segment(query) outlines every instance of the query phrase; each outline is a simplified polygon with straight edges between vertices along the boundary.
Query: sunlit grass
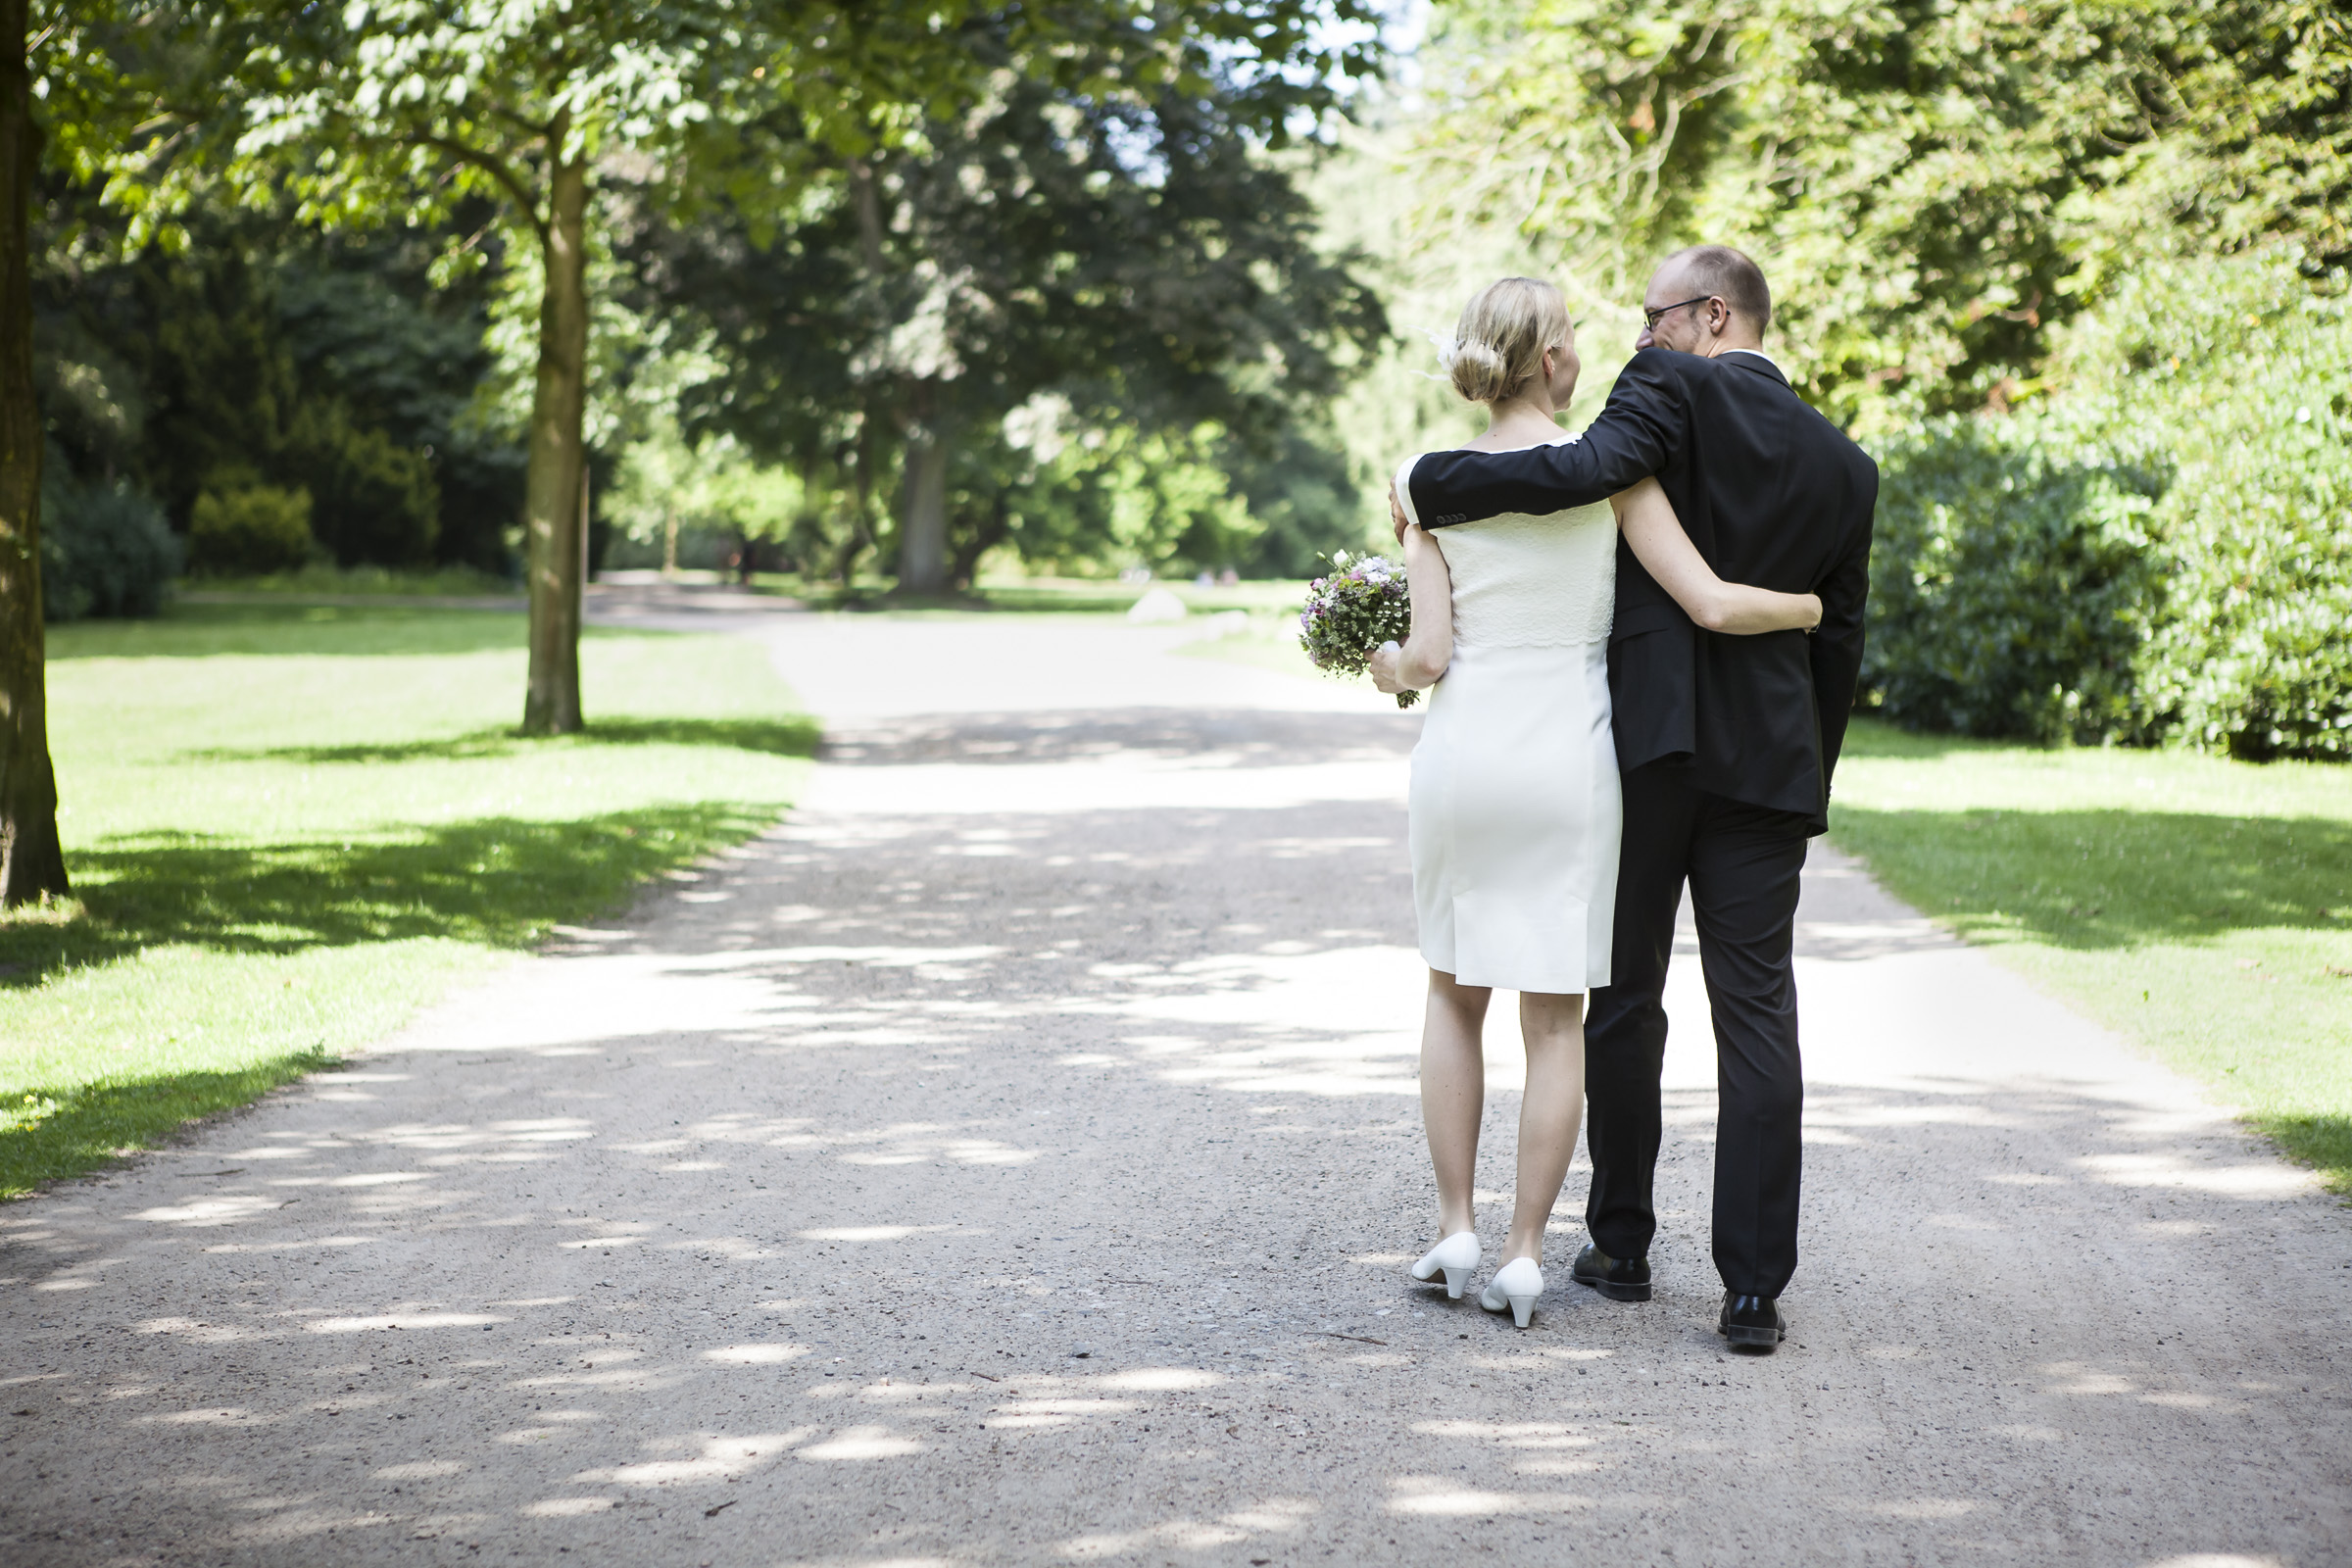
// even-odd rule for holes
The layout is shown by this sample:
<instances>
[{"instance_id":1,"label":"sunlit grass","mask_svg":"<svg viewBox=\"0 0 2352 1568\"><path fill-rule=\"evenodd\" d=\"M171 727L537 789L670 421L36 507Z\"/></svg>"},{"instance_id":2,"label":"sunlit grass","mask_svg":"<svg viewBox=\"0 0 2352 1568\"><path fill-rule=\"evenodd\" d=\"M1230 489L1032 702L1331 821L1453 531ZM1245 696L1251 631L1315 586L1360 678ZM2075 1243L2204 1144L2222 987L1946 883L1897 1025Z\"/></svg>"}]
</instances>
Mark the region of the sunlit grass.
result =
<instances>
[{"instance_id":1,"label":"sunlit grass","mask_svg":"<svg viewBox=\"0 0 2352 1568\"><path fill-rule=\"evenodd\" d=\"M75 903L0 921L0 1196L85 1168L379 1038L449 987L537 944L553 926L612 910L644 879L760 830L794 795L816 738L756 645L727 638L591 633L581 649L590 734L547 742L515 737L524 667L519 615L268 605L184 607L161 622L87 623L53 630L48 692Z\"/></svg>"},{"instance_id":2,"label":"sunlit grass","mask_svg":"<svg viewBox=\"0 0 2352 1568\"><path fill-rule=\"evenodd\" d=\"M2183 1072L2203 1081L2295 1157L2318 1167L2334 1190L2352 1193L2352 768L2309 763L2249 764L2180 753L2110 750L2045 750L1914 736L1860 722L1838 770L1832 837L1865 858L1891 890Z\"/></svg>"}]
</instances>

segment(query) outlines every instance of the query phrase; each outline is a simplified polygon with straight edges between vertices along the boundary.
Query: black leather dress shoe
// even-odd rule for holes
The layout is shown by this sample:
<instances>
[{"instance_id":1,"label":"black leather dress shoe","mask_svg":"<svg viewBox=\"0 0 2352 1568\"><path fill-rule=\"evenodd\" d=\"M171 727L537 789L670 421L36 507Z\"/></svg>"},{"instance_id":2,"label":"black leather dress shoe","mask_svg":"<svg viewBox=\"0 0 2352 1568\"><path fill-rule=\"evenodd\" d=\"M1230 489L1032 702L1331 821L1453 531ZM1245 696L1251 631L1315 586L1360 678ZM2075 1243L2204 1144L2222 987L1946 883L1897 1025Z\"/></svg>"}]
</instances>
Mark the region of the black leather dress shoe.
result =
<instances>
[{"instance_id":1,"label":"black leather dress shoe","mask_svg":"<svg viewBox=\"0 0 2352 1568\"><path fill-rule=\"evenodd\" d=\"M1787 1326L1774 1298L1731 1293L1727 1291L1717 1330L1734 1346L1772 1352L1787 1336Z\"/></svg>"},{"instance_id":2,"label":"black leather dress shoe","mask_svg":"<svg viewBox=\"0 0 2352 1568\"><path fill-rule=\"evenodd\" d=\"M1649 1268L1645 1258L1614 1258L1589 1244L1581 1250L1574 1263L1571 1277L1575 1282L1596 1290L1602 1296L1621 1301L1647 1301L1652 1296Z\"/></svg>"}]
</instances>

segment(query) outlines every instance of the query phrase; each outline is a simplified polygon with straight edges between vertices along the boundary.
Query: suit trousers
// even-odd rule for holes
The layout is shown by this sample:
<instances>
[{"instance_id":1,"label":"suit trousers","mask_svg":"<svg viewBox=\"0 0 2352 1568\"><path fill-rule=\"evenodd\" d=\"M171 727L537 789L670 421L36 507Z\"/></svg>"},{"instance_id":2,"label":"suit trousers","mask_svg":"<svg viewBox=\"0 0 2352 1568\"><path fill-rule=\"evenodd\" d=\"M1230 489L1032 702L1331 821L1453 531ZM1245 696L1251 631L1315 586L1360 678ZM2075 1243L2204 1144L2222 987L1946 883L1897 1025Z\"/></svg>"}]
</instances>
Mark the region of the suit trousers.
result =
<instances>
[{"instance_id":1,"label":"suit trousers","mask_svg":"<svg viewBox=\"0 0 2352 1568\"><path fill-rule=\"evenodd\" d=\"M1588 1144L1593 1165L1586 1218L1594 1245L1613 1257L1644 1257L1656 1229L1652 1186L1661 1138L1661 1076L1668 1026L1662 999L1683 887L1690 886L1718 1053L1719 1117L1714 1177L1713 1258L1728 1291L1776 1298L1796 1268L1803 1091L1792 960L1793 922L1807 842L1807 820L1794 813L1738 803L1696 788L1687 763L1660 761L1624 773L1622 849L1614 919L1613 984L1593 991L1586 1023Z\"/></svg>"}]
</instances>

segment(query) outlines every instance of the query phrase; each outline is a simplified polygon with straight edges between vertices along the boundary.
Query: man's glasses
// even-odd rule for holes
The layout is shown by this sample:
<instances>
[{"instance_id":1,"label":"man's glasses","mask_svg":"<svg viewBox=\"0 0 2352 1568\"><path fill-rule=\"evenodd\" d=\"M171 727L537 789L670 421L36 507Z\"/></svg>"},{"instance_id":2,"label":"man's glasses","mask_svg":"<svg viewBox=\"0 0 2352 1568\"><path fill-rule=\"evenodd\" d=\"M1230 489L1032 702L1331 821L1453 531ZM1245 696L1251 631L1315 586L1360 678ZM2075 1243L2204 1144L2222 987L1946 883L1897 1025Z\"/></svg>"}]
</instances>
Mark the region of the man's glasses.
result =
<instances>
[{"instance_id":1,"label":"man's glasses","mask_svg":"<svg viewBox=\"0 0 2352 1568\"><path fill-rule=\"evenodd\" d=\"M1716 297L1711 295L1697 297L1655 309L1644 308L1645 328L1653 330L1659 319L1672 312L1689 306L1708 303Z\"/></svg>"}]
</instances>

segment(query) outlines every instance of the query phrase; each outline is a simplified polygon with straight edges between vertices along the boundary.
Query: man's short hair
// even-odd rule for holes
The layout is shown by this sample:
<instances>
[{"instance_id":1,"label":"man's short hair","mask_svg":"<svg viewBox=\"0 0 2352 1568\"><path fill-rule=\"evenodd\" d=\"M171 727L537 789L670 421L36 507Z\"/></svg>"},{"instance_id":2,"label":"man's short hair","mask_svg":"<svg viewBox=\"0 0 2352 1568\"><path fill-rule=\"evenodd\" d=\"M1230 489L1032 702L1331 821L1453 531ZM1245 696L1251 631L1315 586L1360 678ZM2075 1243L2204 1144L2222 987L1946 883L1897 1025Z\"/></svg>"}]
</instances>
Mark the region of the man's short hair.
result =
<instances>
[{"instance_id":1,"label":"man's short hair","mask_svg":"<svg viewBox=\"0 0 2352 1568\"><path fill-rule=\"evenodd\" d=\"M1770 324L1772 312L1771 295L1764 275L1755 262L1740 250L1727 246L1710 244L1686 248L1668 260L1684 264L1692 291L1722 298L1731 308L1751 319L1760 335Z\"/></svg>"}]
</instances>

